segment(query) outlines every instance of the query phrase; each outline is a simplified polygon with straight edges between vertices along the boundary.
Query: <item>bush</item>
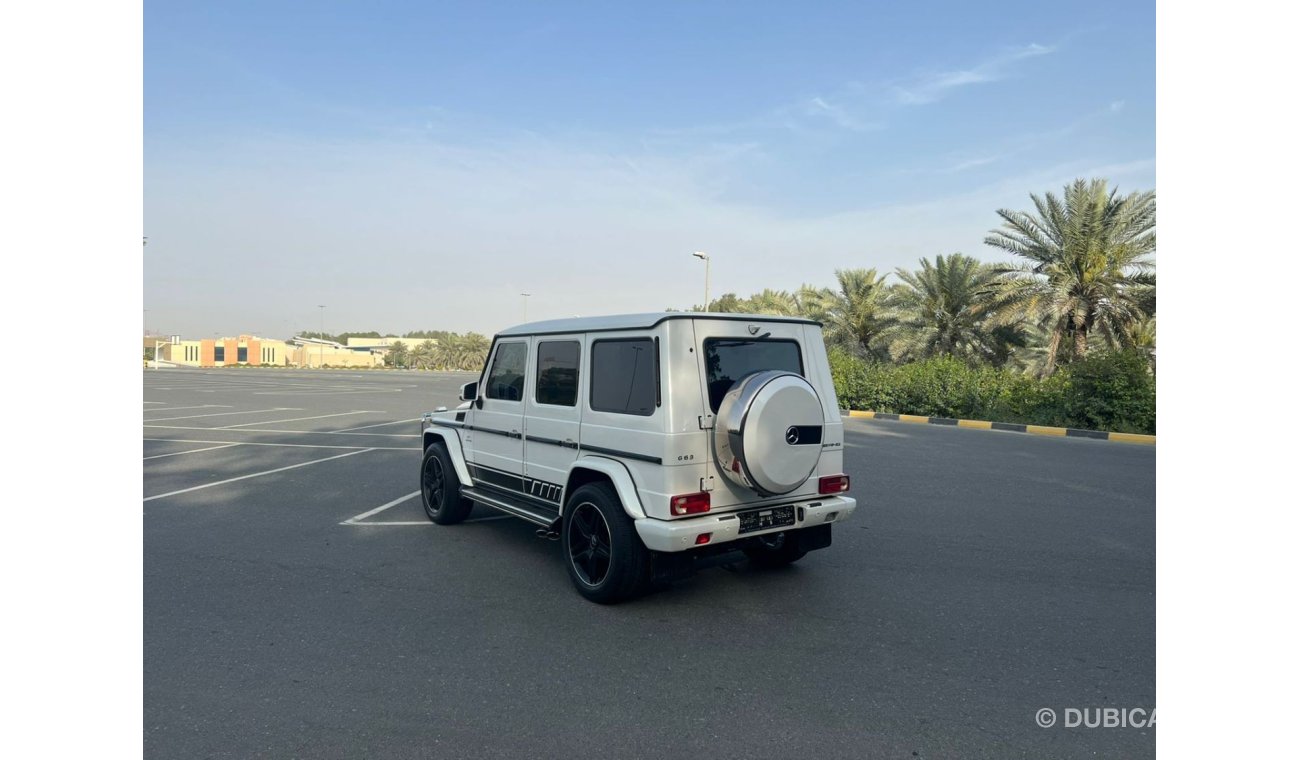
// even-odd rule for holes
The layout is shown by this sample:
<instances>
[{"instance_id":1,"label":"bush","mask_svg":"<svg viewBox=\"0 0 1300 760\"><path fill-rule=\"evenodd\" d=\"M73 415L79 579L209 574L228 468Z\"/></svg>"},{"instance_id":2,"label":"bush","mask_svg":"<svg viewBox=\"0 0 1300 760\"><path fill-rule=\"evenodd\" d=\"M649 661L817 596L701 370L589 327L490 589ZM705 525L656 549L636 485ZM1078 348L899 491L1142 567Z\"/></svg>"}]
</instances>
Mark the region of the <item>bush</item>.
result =
<instances>
[{"instance_id":1,"label":"bush","mask_svg":"<svg viewBox=\"0 0 1300 760\"><path fill-rule=\"evenodd\" d=\"M1082 423L1076 426L1127 432L1154 433L1156 426L1155 378L1148 370L1148 361L1144 356L1131 352L1095 354L1070 365L1065 371L1069 377L1071 390L1066 400L1066 415Z\"/></svg>"},{"instance_id":2,"label":"bush","mask_svg":"<svg viewBox=\"0 0 1300 760\"><path fill-rule=\"evenodd\" d=\"M1063 368L1050 378L1041 380L1006 369L971 366L948 356L902 365L869 363L836 347L828 351L832 377L841 407L884 412L1119 431L1155 433L1155 384L1143 357L1127 353L1100 353Z\"/></svg>"}]
</instances>

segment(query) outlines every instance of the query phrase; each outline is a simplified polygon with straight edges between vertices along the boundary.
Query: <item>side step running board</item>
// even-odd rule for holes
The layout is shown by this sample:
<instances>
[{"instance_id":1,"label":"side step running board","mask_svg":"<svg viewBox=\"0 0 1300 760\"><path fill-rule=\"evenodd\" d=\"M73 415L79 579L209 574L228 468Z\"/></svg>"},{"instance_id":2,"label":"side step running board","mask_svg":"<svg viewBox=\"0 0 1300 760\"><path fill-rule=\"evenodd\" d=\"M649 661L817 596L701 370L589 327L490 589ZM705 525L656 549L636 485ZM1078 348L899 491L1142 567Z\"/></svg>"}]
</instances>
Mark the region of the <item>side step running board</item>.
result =
<instances>
[{"instance_id":1,"label":"side step running board","mask_svg":"<svg viewBox=\"0 0 1300 760\"><path fill-rule=\"evenodd\" d=\"M490 494L482 490L469 487L462 487L460 491L463 497L475 502L507 513L548 529L555 530L559 522L558 516L551 514L547 514L543 511L496 494Z\"/></svg>"}]
</instances>

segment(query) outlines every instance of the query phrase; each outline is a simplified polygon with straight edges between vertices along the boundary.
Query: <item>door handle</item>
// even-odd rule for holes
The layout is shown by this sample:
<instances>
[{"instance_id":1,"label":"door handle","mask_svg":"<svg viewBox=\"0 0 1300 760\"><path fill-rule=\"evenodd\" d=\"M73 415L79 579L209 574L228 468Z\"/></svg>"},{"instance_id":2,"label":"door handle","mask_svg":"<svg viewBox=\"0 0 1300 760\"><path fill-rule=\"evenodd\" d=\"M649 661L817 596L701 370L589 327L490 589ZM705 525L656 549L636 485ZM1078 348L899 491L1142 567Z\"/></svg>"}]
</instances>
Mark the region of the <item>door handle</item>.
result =
<instances>
[{"instance_id":1,"label":"door handle","mask_svg":"<svg viewBox=\"0 0 1300 760\"><path fill-rule=\"evenodd\" d=\"M578 444L571 439L566 438L562 442L562 446L570 448L578 448Z\"/></svg>"},{"instance_id":2,"label":"door handle","mask_svg":"<svg viewBox=\"0 0 1300 760\"><path fill-rule=\"evenodd\" d=\"M517 430L510 430L509 436L513 438L522 438L522 434Z\"/></svg>"}]
</instances>

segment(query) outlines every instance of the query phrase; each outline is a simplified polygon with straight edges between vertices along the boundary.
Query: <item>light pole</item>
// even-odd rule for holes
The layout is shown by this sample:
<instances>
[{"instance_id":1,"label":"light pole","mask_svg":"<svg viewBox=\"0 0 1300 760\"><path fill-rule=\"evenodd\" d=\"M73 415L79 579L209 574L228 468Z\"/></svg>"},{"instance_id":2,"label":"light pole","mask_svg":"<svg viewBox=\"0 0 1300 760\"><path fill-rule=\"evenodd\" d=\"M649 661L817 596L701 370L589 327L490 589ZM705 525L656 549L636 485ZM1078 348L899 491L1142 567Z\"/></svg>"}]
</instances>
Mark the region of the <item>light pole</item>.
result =
<instances>
[{"instance_id":1,"label":"light pole","mask_svg":"<svg viewBox=\"0 0 1300 760\"><path fill-rule=\"evenodd\" d=\"M528 298L533 294L526 292L521 292L520 294L523 299L523 320L526 324L527 320L527 308Z\"/></svg>"},{"instance_id":2,"label":"light pole","mask_svg":"<svg viewBox=\"0 0 1300 760\"><path fill-rule=\"evenodd\" d=\"M705 289L704 293L705 297L703 311L707 312L709 308L709 302L710 256L701 251L695 251L692 256L703 260L706 268L705 279Z\"/></svg>"},{"instance_id":3,"label":"light pole","mask_svg":"<svg viewBox=\"0 0 1300 760\"><path fill-rule=\"evenodd\" d=\"M320 312L320 322L321 326L320 333L320 344L318 368L323 368L324 331L324 313L325 305L318 305Z\"/></svg>"}]
</instances>

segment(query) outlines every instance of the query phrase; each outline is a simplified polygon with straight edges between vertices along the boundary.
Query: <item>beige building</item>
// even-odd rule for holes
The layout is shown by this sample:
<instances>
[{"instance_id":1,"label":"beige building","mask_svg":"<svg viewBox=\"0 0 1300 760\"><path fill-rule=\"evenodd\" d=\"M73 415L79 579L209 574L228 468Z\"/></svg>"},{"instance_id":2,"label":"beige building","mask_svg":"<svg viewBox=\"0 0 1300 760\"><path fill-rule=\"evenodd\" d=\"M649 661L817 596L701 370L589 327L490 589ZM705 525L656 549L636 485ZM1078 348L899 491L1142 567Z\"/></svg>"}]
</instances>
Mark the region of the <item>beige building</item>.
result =
<instances>
[{"instance_id":1,"label":"beige building","mask_svg":"<svg viewBox=\"0 0 1300 760\"><path fill-rule=\"evenodd\" d=\"M335 342L300 337L294 338L290 347L290 360L295 366L306 367L373 367L384 366L384 355L388 349L368 346L351 346L351 338L348 346Z\"/></svg>"},{"instance_id":2,"label":"beige building","mask_svg":"<svg viewBox=\"0 0 1300 760\"><path fill-rule=\"evenodd\" d=\"M184 340L176 336L144 336L145 350L156 349L157 358L163 363L193 367L218 367L239 365L293 367L384 367L388 346L399 338L363 339L350 338L347 345L320 339L297 337L288 342L247 335L234 337L192 340Z\"/></svg>"},{"instance_id":3,"label":"beige building","mask_svg":"<svg viewBox=\"0 0 1300 760\"><path fill-rule=\"evenodd\" d=\"M162 361L181 366L214 367L242 364L253 366L288 366L291 346L283 341L268 339L247 335L241 335L236 337L195 340L168 340L158 347L157 356Z\"/></svg>"}]
</instances>

